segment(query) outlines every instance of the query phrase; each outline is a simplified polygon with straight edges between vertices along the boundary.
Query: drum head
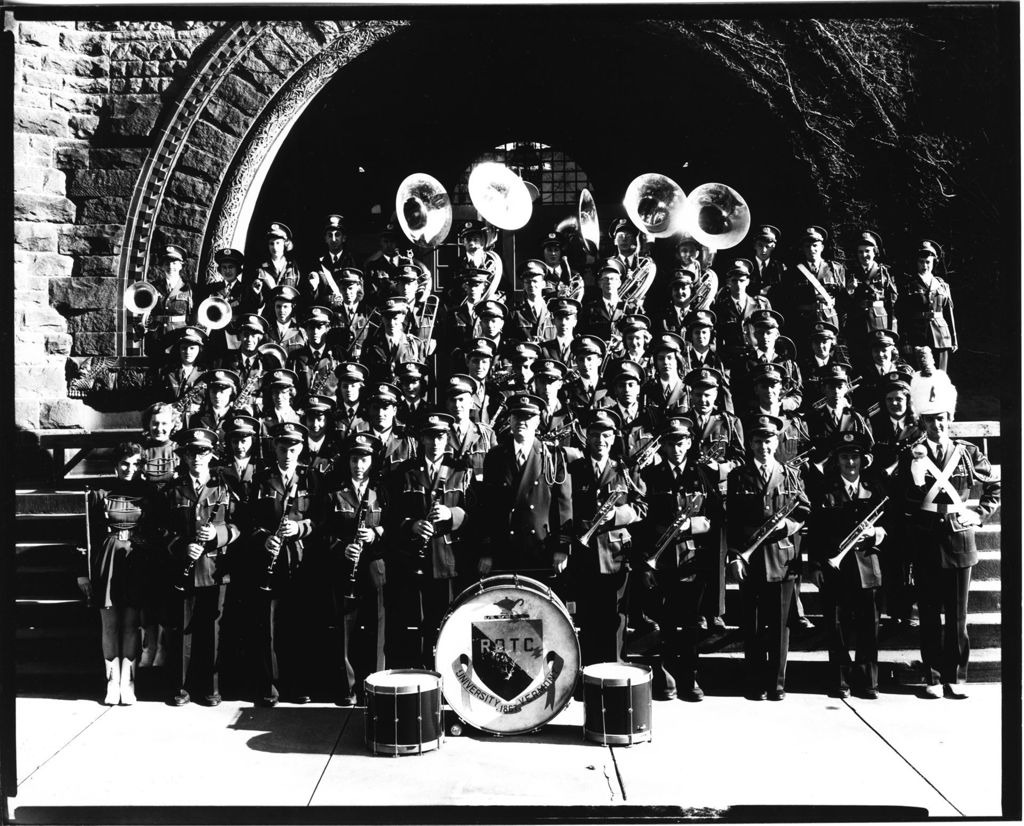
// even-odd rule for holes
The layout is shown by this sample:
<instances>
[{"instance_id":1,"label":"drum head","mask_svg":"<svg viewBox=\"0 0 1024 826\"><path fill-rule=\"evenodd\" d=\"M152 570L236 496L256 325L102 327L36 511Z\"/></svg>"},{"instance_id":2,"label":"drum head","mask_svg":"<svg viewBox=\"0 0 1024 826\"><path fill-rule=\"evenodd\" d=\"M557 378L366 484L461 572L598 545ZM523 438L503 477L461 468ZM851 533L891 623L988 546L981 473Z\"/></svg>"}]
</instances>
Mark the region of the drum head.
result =
<instances>
[{"instance_id":1,"label":"drum head","mask_svg":"<svg viewBox=\"0 0 1024 826\"><path fill-rule=\"evenodd\" d=\"M584 683L602 683L608 685L616 685L636 684L652 681L652 671L649 666L637 665L625 663L605 662L586 666L583 670Z\"/></svg>"},{"instance_id":2,"label":"drum head","mask_svg":"<svg viewBox=\"0 0 1024 826\"><path fill-rule=\"evenodd\" d=\"M432 671L416 669L393 669L373 673L365 678L365 685L368 690L378 693L395 694L423 692L438 688L440 675Z\"/></svg>"},{"instance_id":3,"label":"drum head","mask_svg":"<svg viewBox=\"0 0 1024 826\"><path fill-rule=\"evenodd\" d=\"M580 651L574 627L564 605L540 583L524 577L496 577L463 591L441 625L435 655L435 667L441 675L444 697L463 721L481 730L499 734L514 734L532 731L554 718L571 699L579 669Z\"/></svg>"}]
</instances>

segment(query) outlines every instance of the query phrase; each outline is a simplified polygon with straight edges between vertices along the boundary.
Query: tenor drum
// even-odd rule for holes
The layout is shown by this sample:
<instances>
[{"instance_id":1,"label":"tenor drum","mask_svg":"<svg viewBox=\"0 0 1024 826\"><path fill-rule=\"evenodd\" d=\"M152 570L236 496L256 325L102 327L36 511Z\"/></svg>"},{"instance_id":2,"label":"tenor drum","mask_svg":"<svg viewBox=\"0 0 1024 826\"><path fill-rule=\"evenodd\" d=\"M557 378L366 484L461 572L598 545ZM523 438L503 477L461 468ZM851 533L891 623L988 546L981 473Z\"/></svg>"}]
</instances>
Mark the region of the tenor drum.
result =
<instances>
[{"instance_id":1,"label":"tenor drum","mask_svg":"<svg viewBox=\"0 0 1024 826\"><path fill-rule=\"evenodd\" d=\"M441 675L444 697L458 716L469 725L497 735L510 735L533 731L554 718L571 699L579 669L580 657L579 643L569 613L559 598L547 587L533 579L516 575L502 575L485 579L460 593L442 622L435 650L435 667Z\"/></svg>"},{"instance_id":2,"label":"tenor drum","mask_svg":"<svg viewBox=\"0 0 1024 826\"><path fill-rule=\"evenodd\" d=\"M586 666L583 670L584 728L586 739L606 745L630 745L651 740L652 732L652 672L650 667L630 664L609 662Z\"/></svg>"},{"instance_id":3,"label":"tenor drum","mask_svg":"<svg viewBox=\"0 0 1024 826\"><path fill-rule=\"evenodd\" d=\"M442 733L440 675L432 671L411 669L395 669L377 672L367 677L364 682L366 702L365 721L365 742L372 753L393 755L416 754L439 748Z\"/></svg>"}]
</instances>

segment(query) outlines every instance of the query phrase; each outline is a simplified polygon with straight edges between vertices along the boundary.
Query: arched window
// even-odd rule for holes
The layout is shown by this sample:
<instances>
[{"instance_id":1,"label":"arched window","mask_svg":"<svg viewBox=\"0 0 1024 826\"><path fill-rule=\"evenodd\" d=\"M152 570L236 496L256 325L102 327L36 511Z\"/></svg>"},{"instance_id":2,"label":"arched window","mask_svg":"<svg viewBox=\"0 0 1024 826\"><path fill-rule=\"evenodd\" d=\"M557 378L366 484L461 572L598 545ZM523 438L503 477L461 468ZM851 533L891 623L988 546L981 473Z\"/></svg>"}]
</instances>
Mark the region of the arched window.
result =
<instances>
[{"instance_id":1,"label":"arched window","mask_svg":"<svg viewBox=\"0 0 1024 826\"><path fill-rule=\"evenodd\" d=\"M467 181L471 170L480 163L490 161L503 163L518 174L526 181L536 186L540 193L538 202L546 206L576 205L580 189L591 187L587 174L564 152L539 142L517 141L500 145L476 158L463 173L452 195L453 204L457 206L470 204Z\"/></svg>"}]
</instances>

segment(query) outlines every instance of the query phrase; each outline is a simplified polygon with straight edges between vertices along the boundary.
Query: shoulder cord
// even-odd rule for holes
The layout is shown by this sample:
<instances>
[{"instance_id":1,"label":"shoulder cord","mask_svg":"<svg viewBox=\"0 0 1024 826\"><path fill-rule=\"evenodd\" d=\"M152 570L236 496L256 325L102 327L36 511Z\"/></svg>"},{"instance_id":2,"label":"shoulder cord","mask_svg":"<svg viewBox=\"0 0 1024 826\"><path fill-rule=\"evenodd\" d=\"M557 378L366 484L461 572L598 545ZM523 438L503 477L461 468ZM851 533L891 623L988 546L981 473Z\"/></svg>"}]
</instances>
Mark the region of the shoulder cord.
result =
<instances>
[{"instance_id":1,"label":"shoulder cord","mask_svg":"<svg viewBox=\"0 0 1024 826\"><path fill-rule=\"evenodd\" d=\"M560 485L564 483L567 473L567 466L563 464L561 470L561 478L557 477L557 463L554 450L549 453L548 447L541 441L542 461L542 473L546 482L549 486Z\"/></svg>"}]
</instances>

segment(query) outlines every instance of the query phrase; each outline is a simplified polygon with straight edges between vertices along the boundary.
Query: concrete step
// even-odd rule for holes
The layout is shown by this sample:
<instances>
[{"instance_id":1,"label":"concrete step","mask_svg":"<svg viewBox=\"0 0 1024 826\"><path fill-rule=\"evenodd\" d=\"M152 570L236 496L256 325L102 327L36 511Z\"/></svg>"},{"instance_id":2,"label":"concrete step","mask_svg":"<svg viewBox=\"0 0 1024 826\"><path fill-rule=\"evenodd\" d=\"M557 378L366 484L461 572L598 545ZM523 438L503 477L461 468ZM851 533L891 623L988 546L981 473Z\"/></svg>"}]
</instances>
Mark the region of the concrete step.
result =
<instances>
[{"instance_id":1,"label":"concrete step","mask_svg":"<svg viewBox=\"0 0 1024 826\"><path fill-rule=\"evenodd\" d=\"M999 611L1001 607L1001 584L999 579L977 579L972 577L970 589L969 610L973 612L986 612ZM806 613L813 616L820 615L823 609L822 595L813 583L803 582L800 588L800 596ZM739 585L729 582L726 586L726 612L738 616L740 609Z\"/></svg>"},{"instance_id":2,"label":"concrete step","mask_svg":"<svg viewBox=\"0 0 1024 826\"><path fill-rule=\"evenodd\" d=\"M972 580L999 580L1001 573L1001 549L979 551L979 560L972 573Z\"/></svg>"},{"instance_id":3,"label":"concrete step","mask_svg":"<svg viewBox=\"0 0 1024 826\"><path fill-rule=\"evenodd\" d=\"M16 628L38 628L71 629L82 627L95 619L95 612L86 603L80 592L77 598L16 598L14 613Z\"/></svg>"},{"instance_id":4,"label":"concrete step","mask_svg":"<svg viewBox=\"0 0 1024 826\"><path fill-rule=\"evenodd\" d=\"M1001 525L997 523L992 523L981 526L976 533L976 542L978 550L998 550L1000 547Z\"/></svg>"},{"instance_id":5,"label":"concrete step","mask_svg":"<svg viewBox=\"0 0 1024 826\"><path fill-rule=\"evenodd\" d=\"M35 514L85 513L85 494L80 490L71 490L23 489L16 491L16 511L17 515Z\"/></svg>"},{"instance_id":6,"label":"concrete step","mask_svg":"<svg viewBox=\"0 0 1024 826\"><path fill-rule=\"evenodd\" d=\"M34 513L17 515L15 522L15 542L20 543L66 543L83 546L86 544L86 517L84 511L79 513L46 514Z\"/></svg>"},{"instance_id":7,"label":"concrete step","mask_svg":"<svg viewBox=\"0 0 1024 826\"><path fill-rule=\"evenodd\" d=\"M78 564L83 554L77 543L45 542L18 542L15 546L17 567L45 565L68 566L72 567Z\"/></svg>"},{"instance_id":8,"label":"concrete step","mask_svg":"<svg viewBox=\"0 0 1024 826\"><path fill-rule=\"evenodd\" d=\"M21 599L72 599L81 594L77 584L79 570L73 565L60 564L56 565L43 565L19 566L16 572L15 583L15 595Z\"/></svg>"}]
</instances>

